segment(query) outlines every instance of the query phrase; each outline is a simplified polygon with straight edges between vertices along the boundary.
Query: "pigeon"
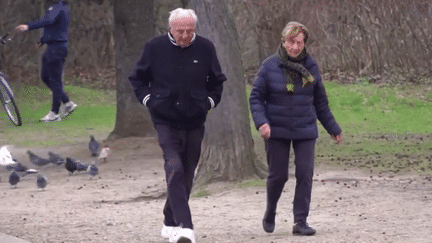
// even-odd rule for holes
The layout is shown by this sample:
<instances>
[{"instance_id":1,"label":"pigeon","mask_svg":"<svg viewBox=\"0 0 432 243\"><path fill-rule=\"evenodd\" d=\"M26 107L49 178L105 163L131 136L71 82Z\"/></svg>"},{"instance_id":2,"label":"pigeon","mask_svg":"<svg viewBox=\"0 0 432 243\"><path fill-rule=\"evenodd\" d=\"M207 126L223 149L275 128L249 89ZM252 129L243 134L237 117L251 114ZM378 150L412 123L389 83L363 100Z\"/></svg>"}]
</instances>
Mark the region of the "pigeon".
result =
<instances>
[{"instance_id":1,"label":"pigeon","mask_svg":"<svg viewBox=\"0 0 432 243\"><path fill-rule=\"evenodd\" d=\"M5 168L9 171L15 170L18 171L23 171L27 170L27 167L22 165L19 161L18 163L14 158L13 161L15 163L11 163L5 166Z\"/></svg>"},{"instance_id":2,"label":"pigeon","mask_svg":"<svg viewBox=\"0 0 432 243\"><path fill-rule=\"evenodd\" d=\"M2 161L0 157L0 165L5 168L9 171L10 171L14 168L18 167L19 166L15 159L9 160L10 159L3 160Z\"/></svg>"},{"instance_id":3,"label":"pigeon","mask_svg":"<svg viewBox=\"0 0 432 243\"><path fill-rule=\"evenodd\" d=\"M36 178L36 183L37 187L41 190L44 190L45 186L46 188L47 182L47 178L43 175L39 173Z\"/></svg>"},{"instance_id":4,"label":"pigeon","mask_svg":"<svg viewBox=\"0 0 432 243\"><path fill-rule=\"evenodd\" d=\"M78 160L77 160L67 157L66 160L65 167L69 172L70 176L71 175L76 171L86 171L88 166L88 165L82 163Z\"/></svg>"},{"instance_id":5,"label":"pigeon","mask_svg":"<svg viewBox=\"0 0 432 243\"><path fill-rule=\"evenodd\" d=\"M90 152L93 157L96 157L98 153L99 148L99 144L96 140L93 135L90 135L90 141L88 145Z\"/></svg>"},{"instance_id":6,"label":"pigeon","mask_svg":"<svg viewBox=\"0 0 432 243\"><path fill-rule=\"evenodd\" d=\"M14 171L21 177L23 177L29 174L34 174L38 173L38 171L34 169L29 169L25 166L20 163L21 162L16 162L16 160L13 161L17 164L5 166L8 171Z\"/></svg>"},{"instance_id":7,"label":"pigeon","mask_svg":"<svg viewBox=\"0 0 432 243\"><path fill-rule=\"evenodd\" d=\"M99 170L96 164L94 162L88 166L86 171L88 175L90 178L91 179L99 173Z\"/></svg>"},{"instance_id":8,"label":"pigeon","mask_svg":"<svg viewBox=\"0 0 432 243\"><path fill-rule=\"evenodd\" d=\"M37 166L43 166L48 164L51 163L50 160L42 158L38 156L29 150L28 149L27 154L29 154L29 156L30 162Z\"/></svg>"},{"instance_id":9,"label":"pigeon","mask_svg":"<svg viewBox=\"0 0 432 243\"><path fill-rule=\"evenodd\" d=\"M18 174L14 171L12 171L9 177L9 182L12 188L16 188L17 185L20 180L20 178Z\"/></svg>"},{"instance_id":10,"label":"pigeon","mask_svg":"<svg viewBox=\"0 0 432 243\"><path fill-rule=\"evenodd\" d=\"M30 174L37 174L38 172L37 170L33 169L28 169L24 171L14 171L21 177L23 177Z\"/></svg>"},{"instance_id":11,"label":"pigeon","mask_svg":"<svg viewBox=\"0 0 432 243\"><path fill-rule=\"evenodd\" d=\"M50 151L48 152L49 158L49 160L52 164L59 165L63 164L65 161L65 159L59 155Z\"/></svg>"},{"instance_id":12,"label":"pigeon","mask_svg":"<svg viewBox=\"0 0 432 243\"><path fill-rule=\"evenodd\" d=\"M69 175L72 175L77 169L76 163L70 158L68 157L67 156L65 165L66 171L67 169L69 171Z\"/></svg>"},{"instance_id":13,"label":"pigeon","mask_svg":"<svg viewBox=\"0 0 432 243\"><path fill-rule=\"evenodd\" d=\"M103 161L103 163L106 163L107 162L107 158L109 154L110 150L109 146L107 145L105 145L102 149L99 155L98 159L102 159Z\"/></svg>"},{"instance_id":14,"label":"pigeon","mask_svg":"<svg viewBox=\"0 0 432 243\"><path fill-rule=\"evenodd\" d=\"M7 150L7 146L2 146L0 149L0 165L5 166L13 164L15 164L15 163L12 158L12 156L8 149Z\"/></svg>"},{"instance_id":15,"label":"pigeon","mask_svg":"<svg viewBox=\"0 0 432 243\"><path fill-rule=\"evenodd\" d=\"M10 157L12 157L10 152L9 149L15 147L12 145L3 145L5 146L1 146L0 149L0 156L7 155Z\"/></svg>"},{"instance_id":16,"label":"pigeon","mask_svg":"<svg viewBox=\"0 0 432 243\"><path fill-rule=\"evenodd\" d=\"M76 168L77 171L86 171L88 166L89 165L79 162L81 161L77 161L75 162L77 167Z\"/></svg>"}]
</instances>

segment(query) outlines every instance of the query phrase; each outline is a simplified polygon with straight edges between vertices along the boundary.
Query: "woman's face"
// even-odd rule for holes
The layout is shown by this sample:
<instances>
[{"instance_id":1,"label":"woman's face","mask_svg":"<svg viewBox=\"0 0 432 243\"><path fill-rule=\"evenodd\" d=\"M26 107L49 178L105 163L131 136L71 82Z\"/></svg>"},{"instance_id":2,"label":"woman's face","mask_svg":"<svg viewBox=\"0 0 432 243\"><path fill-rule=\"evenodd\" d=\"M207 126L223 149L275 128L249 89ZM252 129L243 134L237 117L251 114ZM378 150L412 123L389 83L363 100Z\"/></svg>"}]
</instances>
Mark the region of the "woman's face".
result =
<instances>
[{"instance_id":1,"label":"woman's face","mask_svg":"<svg viewBox=\"0 0 432 243\"><path fill-rule=\"evenodd\" d=\"M303 50L305 46L304 39L304 34L302 33L297 33L299 34L294 34L288 35L288 37L284 39L282 44L286 51L289 56L295 58L300 55Z\"/></svg>"}]
</instances>

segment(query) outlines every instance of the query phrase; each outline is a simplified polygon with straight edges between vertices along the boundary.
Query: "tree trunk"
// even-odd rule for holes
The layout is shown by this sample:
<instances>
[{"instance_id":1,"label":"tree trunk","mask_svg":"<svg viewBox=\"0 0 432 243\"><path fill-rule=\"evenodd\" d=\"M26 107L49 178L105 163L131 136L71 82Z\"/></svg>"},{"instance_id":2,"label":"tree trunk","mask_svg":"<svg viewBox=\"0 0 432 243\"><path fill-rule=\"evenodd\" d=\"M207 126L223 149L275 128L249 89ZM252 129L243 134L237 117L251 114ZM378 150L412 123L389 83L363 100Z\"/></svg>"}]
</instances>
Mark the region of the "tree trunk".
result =
<instances>
[{"instance_id":1,"label":"tree trunk","mask_svg":"<svg viewBox=\"0 0 432 243\"><path fill-rule=\"evenodd\" d=\"M144 43L151 38L154 34L153 0L115 0L113 5L115 29L114 33L116 57L116 75L117 97L117 110L115 128L107 139L113 139L132 136L143 136L154 135L154 131L149 114L145 108L136 98L128 78L132 71L143 50Z\"/></svg>"},{"instance_id":2,"label":"tree trunk","mask_svg":"<svg viewBox=\"0 0 432 243\"><path fill-rule=\"evenodd\" d=\"M216 181L230 181L243 180L258 175L261 177L265 176L264 166L258 162L254 149L250 127L249 112L246 95L244 76L242 67L241 54L237 33L231 13L228 12L228 6L225 1L217 0L190 0L190 7L195 10L198 17L198 26L197 33L209 39L214 43L222 69L227 77L228 80L224 83L224 91L222 95L222 100L216 109L209 114L206 124L206 130L203 142L203 148L195 182L202 185Z\"/></svg>"},{"instance_id":3,"label":"tree trunk","mask_svg":"<svg viewBox=\"0 0 432 243\"><path fill-rule=\"evenodd\" d=\"M155 30L154 31L156 36L160 35L165 34L168 32L169 25L168 24L169 12L177 8L184 8L188 5L185 2L189 1L187 0L155 0L154 9L155 26Z\"/></svg>"}]
</instances>

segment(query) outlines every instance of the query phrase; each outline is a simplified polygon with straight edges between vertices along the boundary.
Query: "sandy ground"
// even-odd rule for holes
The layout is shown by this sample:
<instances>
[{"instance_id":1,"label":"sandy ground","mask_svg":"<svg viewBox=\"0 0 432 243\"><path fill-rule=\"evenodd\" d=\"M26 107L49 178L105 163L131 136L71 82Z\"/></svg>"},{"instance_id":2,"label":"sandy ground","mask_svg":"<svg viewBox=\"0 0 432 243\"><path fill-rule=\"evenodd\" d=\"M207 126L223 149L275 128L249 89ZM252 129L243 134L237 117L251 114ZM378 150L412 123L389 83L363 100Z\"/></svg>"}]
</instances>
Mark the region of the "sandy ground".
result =
<instances>
[{"instance_id":1,"label":"sandy ground","mask_svg":"<svg viewBox=\"0 0 432 243\"><path fill-rule=\"evenodd\" d=\"M309 223L313 227L317 229L317 235L308 237L292 235L292 203L295 180L291 174L279 204L275 232L271 234L263 232L261 221L264 213L266 196L264 187L240 188L236 183L217 183L207 187L211 195L204 197L192 197L190 201L193 217L197 242L251 242L262 243L305 242L432 242L432 186L431 177L411 175L369 174L355 170L349 171L331 171L319 165L316 168ZM49 185L41 192L36 187L34 175L24 176L16 189L11 189L8 180L8 173L4 170L0 170L0 232L21 238L33 242L56 242L168 242L159 236L163 218L162 211L166 194L161 152L154 139L129 138L110 143L112 154L107 163L100 165L100 175L91 179L84 173L69 176L64 166L49 165L38 169L48 177ZM34 148L33 151L42 156L47 156L47 151L52 150L62 155L92 161L86 143L77 145L57 148ZM13 156L26 165L33 168L26 154L27 148L13 148Z\"/></svg>"}]
</instances>

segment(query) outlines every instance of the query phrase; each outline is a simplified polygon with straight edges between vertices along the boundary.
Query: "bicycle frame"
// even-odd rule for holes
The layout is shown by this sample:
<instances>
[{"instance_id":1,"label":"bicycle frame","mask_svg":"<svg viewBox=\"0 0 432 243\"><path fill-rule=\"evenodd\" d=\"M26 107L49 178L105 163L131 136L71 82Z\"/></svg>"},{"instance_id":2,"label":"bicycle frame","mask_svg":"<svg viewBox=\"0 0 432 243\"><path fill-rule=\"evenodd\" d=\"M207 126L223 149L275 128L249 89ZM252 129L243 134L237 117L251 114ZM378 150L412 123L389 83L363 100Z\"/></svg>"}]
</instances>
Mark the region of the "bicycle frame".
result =
<instances>
[{"instance_id":1,"label":"bicycle frame","mask_svg":"<svg viewBox=\"0 0 432 243\"><path fill-rule=\"evenodd\" d=\"M3 85L5 85L6 89L10 92L10 94L13 98L15 97L14 94L13 90L11 88L8 83L6 78L4 74L0 71L0 76L1 76L0 80L2 81Z\"/></svg>"},{"instance_id":2,"label":"bicycle frame","mask_svg":"<svg viewBox=\"0 0 432 243\"><path fill-rule=\"evenodd\" d=\"M0 71L0 102L3 106L5 108L6 112L12 123L16 126L20 126L22 125L22 121L20 113L15 101L15 97L14 93L7 80L5 75ZM7 40L6 39L6 38L9 34L4 35L6 36L0 37L0 42L1 44L5 44Z\"/></svg>"}]
</instances>

